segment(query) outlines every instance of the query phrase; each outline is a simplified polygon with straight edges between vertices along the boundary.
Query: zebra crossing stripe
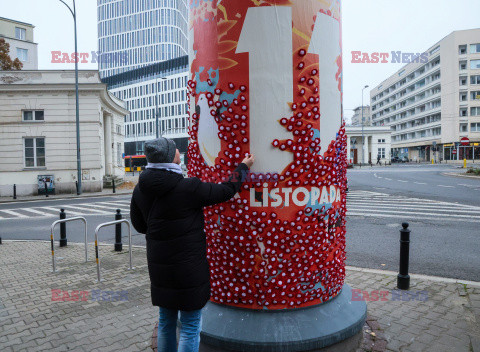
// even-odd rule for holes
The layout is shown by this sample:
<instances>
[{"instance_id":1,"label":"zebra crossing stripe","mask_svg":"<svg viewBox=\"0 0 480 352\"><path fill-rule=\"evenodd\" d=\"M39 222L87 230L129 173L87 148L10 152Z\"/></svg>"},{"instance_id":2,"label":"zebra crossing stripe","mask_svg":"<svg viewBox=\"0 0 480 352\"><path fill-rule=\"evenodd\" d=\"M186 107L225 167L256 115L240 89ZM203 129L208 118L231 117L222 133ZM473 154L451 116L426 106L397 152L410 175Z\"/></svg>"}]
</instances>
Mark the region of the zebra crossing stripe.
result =
<instances>
[{"instance_id":1,"label":"zebra crossing stripe","mask_svg":"<svg viewBox=\"0 0 480 352\"><path fill-rule=\"evenodd\" d=\"M53 214L44 212L33 208L22 208L22 211L26 211L32 213L37 214L41 216L54 216ZM42 209L44 208L40 208L38 209Z\"/></svg>"},{"instance_id":2,"label":"zebra crossing stripe","mask_svg":"<svg viewBox=\"0 0 480 352\"><path fill-rule=\"evenodd\" d=\"M375 205L382 208L403 209L436 210L442 212L451 212L449 213L455 212L464 213L479 214L480 209L470 209L472 210L461 208L457 208L454 206L447 207L432 205L425 205L403 204L401 205L384 203L382 204L377 204L369 202L353 202L351 203L347 203L347 209L355 206L362 207L367 207L372 209L376 209Z\"/></svg>"},{"instance_id":3,"label":"zebra crossing stripe","mask_svg":"<svg viewBox=\"0 0 480 352\"><path fill-rule=\"evenodd\" d=\"M416 212L407 211L403 211L399 212L394 210L384 210L374 209L367 207L351 207L352 210L362 211L369 210L372 214L376 215L389 214L406 215L412 214L413 215L420 215L440 217L459 218L478 219L480 220L479 216L468 215L454 214L447 214L431 213L415 211ZM348 205L347 207L347 215L348 213Z\"/></svg>"},{"instance_id":4,"label":"zebra crossing stripe","mask_svg":"<svg viewBox=\"0 0 480 352\"><path fill-rule=\"evenodd\" d=\"M60 213L60 209L64 207L63 206L58 208L48 207L42 207L42 209L50 210L58 214ZM68 211L68 215L80 216L87 215L79 212L77 212L70 210Z\"/></svg>"},{"instance_id":5,"label":"zebra crossing stripe","mask_svg":"<svg viewBox=\"0 0 480 352\"><path fill-rule=\"evenodd\" d=\"M0 210L1 212L11 215L13 215L18 218L27 218L28 216L17 212L12 210Z\"/></svg>"},{"instance_id":6,"label":"zebra crossing stripe","mask_svg":"<svg viewBox=\"0 0 480 352\"><path fill-rule=\"evenodd\" d=\"M404 218L405 214L401 213L397 214L376 214L360 212L347 212L347 216L356 216L375 217L379 217L400 218ZM440 216L432 217L428 217L428 218L416 216L408 215L408 219L423 220L431 220L440 221L445 218ZM471 219L467 220L461 219L455 219L455 217L451 218L453 219L448 219L449 221L454 220L465 222L465 221L473 223L480 223L480 220Z\"/></svg>"},{"instance_id":7,"label":"zebra crossing stripe","mask_svg":"<svg viewBox=\"0 0 480 352\"><path fill-rule=\"evenodd\" d=\"M92 209L88 207L87 208L77 205L73 206L71 205L65 205L64 208L68 208L77 209L89 212L94 212L100 214L102 214L107 215L112 213L108 212L101 210L96 209Z\"/></svg>"}]
</instances>

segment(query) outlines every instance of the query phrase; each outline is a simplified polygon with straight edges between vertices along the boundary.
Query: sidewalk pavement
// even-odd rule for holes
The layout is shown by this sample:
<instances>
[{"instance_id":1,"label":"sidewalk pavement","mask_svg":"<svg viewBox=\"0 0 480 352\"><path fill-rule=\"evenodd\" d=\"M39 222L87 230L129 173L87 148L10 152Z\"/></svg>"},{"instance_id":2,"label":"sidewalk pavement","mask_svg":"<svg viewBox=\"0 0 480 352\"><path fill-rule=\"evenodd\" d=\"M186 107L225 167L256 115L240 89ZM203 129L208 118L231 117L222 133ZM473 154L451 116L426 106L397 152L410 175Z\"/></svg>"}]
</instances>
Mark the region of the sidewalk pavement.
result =
<instances>
[{"instance_id":1,"label":"sidewalk pavement","mask_svg":"<svg viewBox=\"0 0 480 352\"><path fill-rule=\"evenodd\" d=\"M152 334L159 310L151 305L145 249L141 247L133 248L133 271L128 271L128 250L120 253L113 252L113 245L100 246L99 253L103 282L97 283L93 244L90 244L89 263L84 263L84 250L81 245L71 244L66 248L56 248L57 273L52 272L50 242L20 241L4 241L0 248L0 348L2 352L23 351L151 351ZM441 351L480 352L480 283L458 284L455 280L412 275L410 291L394 291L396 284L396 273L347 267L347 281L354 289L354 299L368 299L369 330L364 333L370 337L358 351ZM383 299L371 291L376 291Z\"/></svg>"},{"instance_id":2,"label":"sidewalk pavement","mask_svg":"<svg viewBox=\"0 0 480 352\"><path fill-rule=\"evenodd\" d=\"M96 197L107 196L112 196L119 195L132 194L133 189L122 189L120 185L120 187L116 189L116 193L113 193L113 190L110 188L105 188L100 192L85 192L80 195L75 194L77 193L67 194L63 193L63 194L50 195L47 198L45 195L27 196L17 196L17 199L13 199L13 196L7 197L0 197L0 204L5 203L9 203L25 201L29 201L36 200L34 201L43 200L63 199L82 198Z\"/></svg>"}]
</instances>

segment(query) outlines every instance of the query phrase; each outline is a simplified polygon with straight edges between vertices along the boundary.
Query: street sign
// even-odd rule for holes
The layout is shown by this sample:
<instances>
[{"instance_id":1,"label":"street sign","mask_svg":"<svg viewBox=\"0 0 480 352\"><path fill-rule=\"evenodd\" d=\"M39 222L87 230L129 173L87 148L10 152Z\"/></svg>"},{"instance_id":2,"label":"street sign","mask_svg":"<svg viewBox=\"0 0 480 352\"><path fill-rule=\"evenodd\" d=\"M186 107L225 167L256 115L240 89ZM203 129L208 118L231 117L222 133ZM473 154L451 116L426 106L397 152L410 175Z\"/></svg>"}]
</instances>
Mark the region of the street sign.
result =
<instances>
[{"instance_id":1,"label":"street sign","mask_svg":"<svg viewBox=\"0 0 480 352\"><path fill-rule=\"evenodd\" d=\"M462 146L468 146L470 142L469 139L470 138L464 137L462 138L461 138L460 142Z\"/></svg>"},{"instance_id":2,"label":"street sign","mask_svg":"<svg viewBox=\"0 0 480 352\"><path fill-rule=\"evenodd\" d=\"M456 154L457 152L456 148L455 150L454 148L452 151L452 154Z\"/></svg>"}]
</instances>

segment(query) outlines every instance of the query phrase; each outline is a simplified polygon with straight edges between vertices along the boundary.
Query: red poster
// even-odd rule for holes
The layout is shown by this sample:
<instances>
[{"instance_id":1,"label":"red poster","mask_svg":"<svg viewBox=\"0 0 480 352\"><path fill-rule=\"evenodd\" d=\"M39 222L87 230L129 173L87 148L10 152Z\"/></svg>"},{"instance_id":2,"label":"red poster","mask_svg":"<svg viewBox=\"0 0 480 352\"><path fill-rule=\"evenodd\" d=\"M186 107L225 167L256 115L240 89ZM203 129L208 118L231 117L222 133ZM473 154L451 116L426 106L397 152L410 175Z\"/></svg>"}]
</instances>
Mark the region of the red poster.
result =
<instances>
[{"instance_id":1,"label":"red poster","mask_svg":"<svg viewBox=\"0 0 480 352\"><path fill-rule=\"evenodd\" d=\"M190 118L189 174L211 182L226 180L247 152L255 154L256 162L241 191L232 201L205 209L205 219L209 260L211 268L212 302L253 309L274 309L297 308L319 304L336 296L342 288L345 276L346 154L346 139L341 108L342 94L342 71L340 1L294 0L226 0L212 1L190 0L190 46L191 78L189 82Z\"/></svg>"}]
</instances>

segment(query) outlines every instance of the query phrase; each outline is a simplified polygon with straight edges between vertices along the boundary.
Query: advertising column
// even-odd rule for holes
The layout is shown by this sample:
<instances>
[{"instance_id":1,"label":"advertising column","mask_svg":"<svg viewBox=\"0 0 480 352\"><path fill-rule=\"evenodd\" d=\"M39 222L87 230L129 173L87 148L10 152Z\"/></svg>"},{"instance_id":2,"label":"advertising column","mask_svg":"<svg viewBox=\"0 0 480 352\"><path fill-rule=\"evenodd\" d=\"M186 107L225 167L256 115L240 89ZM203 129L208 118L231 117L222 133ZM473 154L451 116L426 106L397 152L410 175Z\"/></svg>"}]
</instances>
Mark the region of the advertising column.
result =
<instances>
[{"instance_id":1,"label":"advertising column","mask_svg":"<svg viewBox=\"0 0 480 352\"><path fill-rule=\"evenodd\" d=\"M254 153L256 161L245 181L242 191L231 201L205 209L205 227L211 271L211 302L205 309L201 341L222 348L237 349L258 345L272 350L287 345L293 350L319 348L338 342L361 331L367 309L363 302L351 302L351 289L345 284L345 243L347 143L341 106L342 96L341 1L291 0L224 0L212 1L190 0L190 79L188 83L190 112L189 175L210 182L220 182L228 178L247 153Z\"/></svg>"}]
</instances>

